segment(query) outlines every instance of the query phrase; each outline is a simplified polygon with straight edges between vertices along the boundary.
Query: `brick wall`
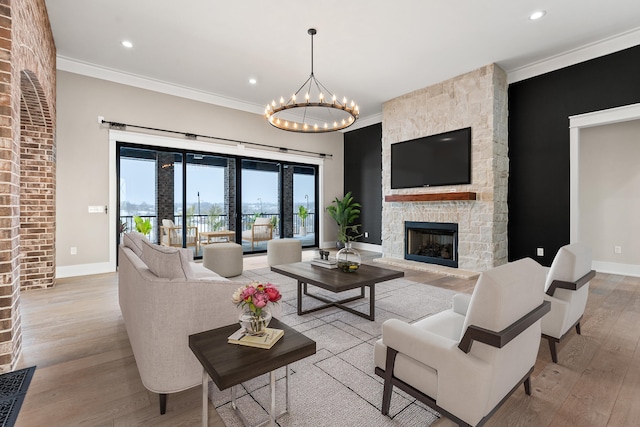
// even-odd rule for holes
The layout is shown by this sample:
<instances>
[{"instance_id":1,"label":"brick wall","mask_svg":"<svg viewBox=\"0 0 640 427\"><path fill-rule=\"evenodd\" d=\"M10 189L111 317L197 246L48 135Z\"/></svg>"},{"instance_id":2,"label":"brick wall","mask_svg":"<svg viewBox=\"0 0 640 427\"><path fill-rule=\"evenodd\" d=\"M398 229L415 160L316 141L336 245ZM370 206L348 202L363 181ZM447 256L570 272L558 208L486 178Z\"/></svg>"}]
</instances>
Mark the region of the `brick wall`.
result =
<instances>
[{"instance_id":1,"label":"brick wall","mask_svg":"<svg viewBox=\"0 0 640 427\"><path fill-rule=\"evenodd\" d=\"M472 128L472 182L468 185L450 186L457 191L477 192L477 201L450 202L383 202L382 227L382 249L385 257L402 259L404 255L404 221L448 222L459 224L459 268L477 271L483 271L507 262L507 182L508 178L507 135L507 90L506 73L495 65L489 65L474 71L386 102L383 107L383 139L382 143L383 169L383 195L431 193L450 191L449 187L422 189L391 190L390 171L391 144L403 141L468 127Z\"/></svg>"},{"instance_id":2,"label":"brick wall","mask_svg":"<svg viewBox=\"0 0 640 427\"><path fill-rule=\"evenodd\" d=\"M53 286L55 267L55 75L55 59L56 51L44 0L24 0L18 1L0 0L0 93L0 372L13 370L21 349L20 308L20 289Z\"/></svg>"},{"instance_id":3,"label":"brick wall","mask_svg":"<svg viewBox=\"0 0 640 427\"><path fill-rule=\"evenodd\" d=\"M168 219L175 222L174 211L175 185L175 175L174 168L175 154L168 152L158 152L156 162L156 204L158 223L155 231L156 233L155 238L157 242L161 242L161 232L160 227L163 219Z\"/></svg>"}]
</instances>

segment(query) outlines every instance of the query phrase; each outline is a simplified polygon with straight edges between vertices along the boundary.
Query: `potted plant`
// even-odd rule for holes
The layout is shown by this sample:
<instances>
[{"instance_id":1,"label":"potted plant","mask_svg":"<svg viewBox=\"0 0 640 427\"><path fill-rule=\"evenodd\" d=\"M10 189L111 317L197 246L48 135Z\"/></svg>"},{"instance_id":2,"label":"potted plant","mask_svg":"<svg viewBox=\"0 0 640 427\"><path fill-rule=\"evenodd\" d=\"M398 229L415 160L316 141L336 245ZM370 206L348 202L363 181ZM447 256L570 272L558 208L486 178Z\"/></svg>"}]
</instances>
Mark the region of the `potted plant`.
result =
<instances>
[{"instance_id":1,"label":"potted plant","mask_svg":"<svg viewBox=\"0 0 640 427\"><path fill-rule=\"evenodd\" d=\"M301 220L300 232L298 233L302 236L306 236L306 217L307 219L309 213L305 206L301 205L300 205L298 210L298 214Z\"/></svg>"},{"instance_id":2,"label":"potted plant","mask_svg":"<svg viewBox=\"0 0 640 427\"><path fill-rule=\"evenodd\" d=\"M136 228L137 231L146 236L151 232L152 227L151 220L148 218L143 220L140 216L134 216L134 220Z\"/></svg>"},{"instance_id":3,"label":"potted plant","mask_svg":"<svg viewBox=\"0 0 640 427\"><path fill-rule=\"evenodd\" d=\"M346 242L354 239L358 236L353 236L352 233L357 233L358 227L361 225L353 223L359 218L361 205L353 200L351 192L347 192L342 199L336 197L332 203L326 209L329 214L336 222L338 226L337 247L342 248Z\"/></svg>"},{"instance_id":4,"label":"potted plant","mask_svg":"<svg viewBox=\"0 0 640 427\"><path fill-rule=\"evenodd\" d=\"M277 230L278 220L278 216L274 216L270 217L270 223L272 226L273 231L275 232L276 228Z\"/></svg>"}]
</instances>

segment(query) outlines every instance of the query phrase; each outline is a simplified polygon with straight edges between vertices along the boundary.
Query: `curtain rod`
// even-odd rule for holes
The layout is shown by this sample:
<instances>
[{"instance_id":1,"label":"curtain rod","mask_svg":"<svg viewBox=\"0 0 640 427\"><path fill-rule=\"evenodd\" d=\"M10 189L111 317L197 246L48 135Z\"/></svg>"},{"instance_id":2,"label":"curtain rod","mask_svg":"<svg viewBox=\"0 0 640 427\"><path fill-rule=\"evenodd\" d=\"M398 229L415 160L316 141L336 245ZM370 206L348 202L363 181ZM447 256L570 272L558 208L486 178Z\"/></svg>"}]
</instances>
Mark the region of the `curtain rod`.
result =
<instances>
[{"instance_id":1,"label":"curtain rod","mask_svg":"<svg viewBox=\"0 0 640 427\"><path fill-rule=\"evenodd\" d=\"M196 140L199 138L204 138L235 143L273 149L283 152L291 152L315 155L322 158L332 158L332 154L319 153L315 152L297 149L281 147L265 144L239 140L191 133L144 126L110 121L101 119L101 124L107 124L111 129L124 130L128 127L159 132L182 135L189 140Z\"/></svg>"}]
</instances>

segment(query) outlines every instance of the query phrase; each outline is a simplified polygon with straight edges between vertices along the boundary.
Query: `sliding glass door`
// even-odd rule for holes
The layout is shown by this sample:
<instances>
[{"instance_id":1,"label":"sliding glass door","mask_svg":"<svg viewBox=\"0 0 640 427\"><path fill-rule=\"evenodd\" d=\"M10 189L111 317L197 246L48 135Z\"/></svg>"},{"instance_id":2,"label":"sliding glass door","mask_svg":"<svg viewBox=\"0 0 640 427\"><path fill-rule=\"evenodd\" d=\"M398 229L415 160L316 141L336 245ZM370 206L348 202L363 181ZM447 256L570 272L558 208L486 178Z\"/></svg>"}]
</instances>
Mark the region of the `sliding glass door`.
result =
<instances>
[{"instance_id":1,"label":"sliding glass door","mask_svg":"<svg viewBox=\"0 0 640 427\"><path fill-rule=\"evenodd\" d=\"M182 185L175 185L175 175L181 176L182 155L180 153L161 151L140 147L120 146L118 153L119 158L118 167L119 189L118 196L118 220L120 233L128 231L138 231L145 235L154 243L162 243L163 220L173 221L177 211L180 219L176 224L181 224L182 200Z\"/></svg>"},{"instance_id":2,"label":"sliding glass door","mask_svg":"<svg viewBox=\"0 0 640 427\"><path fill-rule=\"evenodd\" d=\"M206 154L198 154L188 153L186 156L187 160L186 175L186 218L188 226L193 227L197 230L199 243L197 247L196 257L201 256L204 245L224 241L235 241L235 236L225 232L235 229L235 194L233 190L235 183L230 175L235 165L235 159Z\"/></svg>"},{"instance_id":3,"label":"sliding glass door","mask_svg":"<svg viewBox=\"0 0 640 427\"><path fill-rule=\"evenodd\" d=\"M126 231L140 231L153 242L166 246L185 247L193 250L195 259L201 257L204 245L227 241L242 244L244 253L265 252L268 240L287 237L301 239L303 247L318 246L316 205L318 186L317 167L270 160L245 158L122 143L117 143L118 211L119 236Z\"/></svg>"},{"instance_id":4,"label":"sliding glass door","mask_svg":"<svg viewBox=\"0 0 640 427\"><path fill-rule=\"evenodd\" d=\"M266 250L267 241L280 236L281 211L280 206L281 197L280 190L280 164L276 162L253 160L241 160L241 190L242 200L241 205L242 243L244 252L252 252L260 250Z\"/></svg>"},{"instance_id":5,"label":"sliding glass door","mask_svg":"<svg viewBox=\"0 0 640 427\"><path fill-rule=\"evenodd\" d=\"M293 235L299 238L302 242L302 246L316 246L316 187L317 181L316 168L308 166L293 166Z\"/></svg>"}]
</instances>

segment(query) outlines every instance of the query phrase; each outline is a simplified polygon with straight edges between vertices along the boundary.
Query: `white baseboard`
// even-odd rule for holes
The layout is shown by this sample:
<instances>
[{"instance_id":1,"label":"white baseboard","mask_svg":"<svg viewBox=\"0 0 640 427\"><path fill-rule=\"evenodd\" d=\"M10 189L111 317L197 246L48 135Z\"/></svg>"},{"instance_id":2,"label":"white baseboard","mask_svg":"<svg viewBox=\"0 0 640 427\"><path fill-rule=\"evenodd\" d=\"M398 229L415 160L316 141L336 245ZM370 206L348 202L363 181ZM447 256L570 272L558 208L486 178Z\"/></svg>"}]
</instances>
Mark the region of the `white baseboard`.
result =
<instances>
[{"instance_id":1,"label":"white baseboard","mask_svg":"<svg viewBox=\"0 0 640 427\"><path fill-rule=\"evenodd\" d=\"M116 271L115 265L109 262L103 262L105 263L81 264L79 265L63 266L56 267L56 278L62 278L101 274L108 273Z\"/></svg>"},{"instance_id":2,"label":"white baseboard","mask_svg":"<svg viewBox=\"0 0 640 427\"><path fill-rule=\"evenodd\" d=\"M617 263L598 261L592 261L592 268L598 272L612 274L624 275L627 276L640 277L640 265L628 264Z\"/></svg>"}]
</instances>

